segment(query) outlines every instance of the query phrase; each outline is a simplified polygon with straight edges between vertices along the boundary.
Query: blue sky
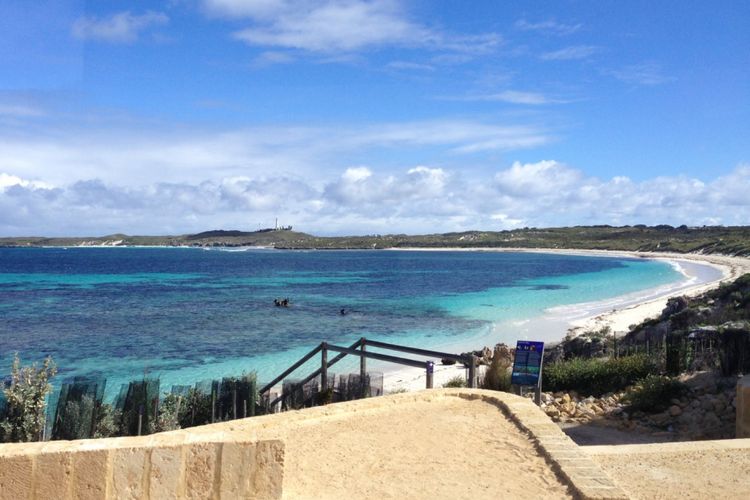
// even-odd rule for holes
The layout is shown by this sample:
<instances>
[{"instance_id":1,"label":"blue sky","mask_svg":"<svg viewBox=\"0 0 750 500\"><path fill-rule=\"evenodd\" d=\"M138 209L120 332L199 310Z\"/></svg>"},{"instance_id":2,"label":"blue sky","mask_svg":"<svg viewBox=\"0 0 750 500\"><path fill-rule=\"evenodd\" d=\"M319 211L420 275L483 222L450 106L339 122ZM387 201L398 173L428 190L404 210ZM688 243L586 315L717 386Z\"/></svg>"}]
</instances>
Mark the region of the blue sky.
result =
<instances>
[{"instance_id":1,"label":"blue sky","mask_svg":"<svg viewBox=\"0 0 750 500\"><path fill-rule=\"evenodd\" d=\"M749 224L750 212L750 3L743 1L565 2L297 0L39 1L6 0L0 4L0 235L165 234L220 228L254 229L271 225L276 217L300 230L321 234L415 233L586 224Z\"/></svg>"}]
</instances>

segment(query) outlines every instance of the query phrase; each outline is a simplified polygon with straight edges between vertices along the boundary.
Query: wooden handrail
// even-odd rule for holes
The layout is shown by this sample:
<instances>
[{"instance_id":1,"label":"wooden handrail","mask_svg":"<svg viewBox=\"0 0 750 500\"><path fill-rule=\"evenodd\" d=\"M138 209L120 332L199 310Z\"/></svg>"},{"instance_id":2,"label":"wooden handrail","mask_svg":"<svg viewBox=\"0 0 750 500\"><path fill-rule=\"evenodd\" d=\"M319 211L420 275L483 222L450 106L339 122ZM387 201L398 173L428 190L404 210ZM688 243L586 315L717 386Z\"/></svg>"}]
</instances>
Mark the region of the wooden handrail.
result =
<instances>
[{"instance_id":1,"label":"wooden handrail","mask_svg":"<svg viewBox=\"0 0 750 500\"><path fill-rule=\"evenodd\" d=\"M271 382L267 384L259 390L259 394L263 394L268 391L279 382L285 378L310 359L314 356L321 351L323 343L321 343L311 351L285 371Z\"/></svg>"},{"instance_id":2,"label":"wooden handrail","mask_svg":"<svg viewBox=\"0 0 750 500\"><path fill-rule=\"evenodd\" d=\"M438 357L442 359L449 359L467 364L469 368L469 387L473 387L475 380L475 358L474 354L461 355L370 340L363 337L347 347L337 346L323 342L273 380L259 391L262 396L274 386L309 360L319 352L328 351L338 352L337 356L328 361L326 354L322 357L321 366L299 382L295 382L294 386L299 387L321 375L330 367L348 355L358 356L362 360L359 371L363 372L365 365L364 360L369 358L414 367L426 369L428 377L427 386L432 387L432 371L433 361L421 361L369 351L365 346L387 349L428 357ZM274 406L285 397L282 394L269 403L270 407Z\"/></svg>"},{"instance_id":3,"label":"wooden handrail","mask_svg":"<svg viewBox=\"0 0 750 500\"><path fill-rule=\"evenodd\" d=\"M455 361L466 362L470 356L459 355L437 351L398 345L372 340L367 340L367 345L371 346L414 354L424 356L432 356L441 358L450 359Z\"/></svg>"}]
</instances>

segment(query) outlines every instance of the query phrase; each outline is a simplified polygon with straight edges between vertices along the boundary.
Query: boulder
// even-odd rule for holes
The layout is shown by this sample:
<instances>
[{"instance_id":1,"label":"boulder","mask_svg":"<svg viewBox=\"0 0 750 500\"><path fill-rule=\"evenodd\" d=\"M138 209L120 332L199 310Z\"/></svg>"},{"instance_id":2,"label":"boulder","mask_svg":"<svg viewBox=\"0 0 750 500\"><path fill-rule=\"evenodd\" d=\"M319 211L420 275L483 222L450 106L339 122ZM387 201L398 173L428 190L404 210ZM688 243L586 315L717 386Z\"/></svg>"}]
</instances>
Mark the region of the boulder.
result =
<instances>
[{"instance_id":1,"label":"boulder","mask_svg":"<svg viewBox=\"0 0 750 500\"><path fill-rule=\"evenodd\" d=\"M683 412L682 408L678 405L672 405L669 409L669 415L672 417L676 417L680 416Z\"/></svg>"}]
</instances>

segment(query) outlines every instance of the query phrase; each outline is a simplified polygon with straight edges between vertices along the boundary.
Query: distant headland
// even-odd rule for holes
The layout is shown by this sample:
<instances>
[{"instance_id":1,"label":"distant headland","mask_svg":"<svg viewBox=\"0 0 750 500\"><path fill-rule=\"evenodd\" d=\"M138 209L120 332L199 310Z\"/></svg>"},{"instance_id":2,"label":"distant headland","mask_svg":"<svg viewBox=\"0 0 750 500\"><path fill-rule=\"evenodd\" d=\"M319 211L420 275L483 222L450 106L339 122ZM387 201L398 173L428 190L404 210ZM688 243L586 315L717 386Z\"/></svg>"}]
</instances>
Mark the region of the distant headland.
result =
<instances>
[{"instance_id":1,"label":"distant headland","mask_svg":"<svg viewBox=\"0 0 750 500\"><path fill-rule=\"evenodd\" d=\"M161 246L184 247L240 247L251 246L281 249L380 249L403 248L514 248L541 249L575 249L718 254L750 257L750 226L707 226L697 227L661 225L653 226L640 225L622 226L597 225L553 228L528 228L500 231L472 231L416 235L399 234L346 236L317 236L293 230L292 226L269 228L250 232L238 230L211 230L194 234L166 236L135 236L116 234L97 237L0 237L0 246L8 247L77 246Z\"/></svg>"}]
</instances>

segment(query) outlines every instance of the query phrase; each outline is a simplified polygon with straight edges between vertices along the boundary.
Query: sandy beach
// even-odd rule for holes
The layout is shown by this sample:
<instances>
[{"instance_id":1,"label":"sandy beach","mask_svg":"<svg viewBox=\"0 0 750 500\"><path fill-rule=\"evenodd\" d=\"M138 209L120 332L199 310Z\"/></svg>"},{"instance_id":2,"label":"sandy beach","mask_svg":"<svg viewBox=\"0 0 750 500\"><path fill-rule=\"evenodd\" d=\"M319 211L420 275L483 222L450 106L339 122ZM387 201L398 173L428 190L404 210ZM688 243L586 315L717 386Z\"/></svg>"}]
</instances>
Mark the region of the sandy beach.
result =
<instances>
[{"instance_id":1,"label":"sandy beach","mask_svg":"<svg viewBox=\"0 0 750 500\"><path fill-rule=\"evenodd\" d=\"M597 330L608 327L614 332L621 334L627 332L630 326L659 315L664 308L669 298L677 296L695 296L717 287L723 282L729 282L750 271L750 258L716 255L586 250L534 249L490 249L440 248L427 251L527 252L610 257L647 258L666 262L674 266L685 276L684 280L670 286L640 292L636 295L619 297L597 303L583 303L566 306L548 311L548 315L532 320L535 327L559 332L557 337L560 341L568 334L575 335L586 331ZM426 376L423 370L412 368L398 368L384 373L384 391L388 392L402 390L424 390ZM435 366L434 387L440 387L453 377L465 375L465 368L454 366ZM710 280L701 275L701 270L707 267L720 271ZM466 345L463 350L480 350L483 345ZM426 249L397 249L397 251L423 251Z\"/></svg>"}]
</instances>

